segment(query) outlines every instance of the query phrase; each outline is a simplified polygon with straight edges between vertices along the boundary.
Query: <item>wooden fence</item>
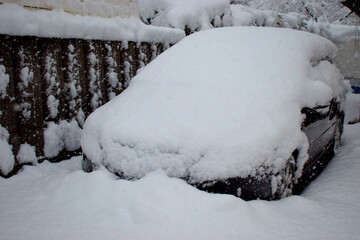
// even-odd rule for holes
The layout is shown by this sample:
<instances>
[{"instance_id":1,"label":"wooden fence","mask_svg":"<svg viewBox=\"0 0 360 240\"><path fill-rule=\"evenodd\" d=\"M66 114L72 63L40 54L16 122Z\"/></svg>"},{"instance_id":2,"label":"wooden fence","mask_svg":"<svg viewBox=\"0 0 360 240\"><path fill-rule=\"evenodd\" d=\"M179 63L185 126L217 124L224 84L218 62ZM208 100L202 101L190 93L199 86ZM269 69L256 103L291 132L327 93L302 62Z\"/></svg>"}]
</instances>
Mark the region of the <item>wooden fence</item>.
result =
<instances>
[{"instance_id":1,"label":"wooden fence","mask_svg":"<svg viewBox=\"0 0 360 240\"><path fill-rule=\"evenodd\" d=\"M0 123L2 127L7 129L10 135L8 144L12 145L13 155L17 156L21 144L26 143L35 147L36 155L39 160L47 158L55 161L61 159L69 152L79 151L79 149L64 148L56 155L44 151L44 132L51 122L57 124L64 120L70 123L74 118L81 129L86 117L97 108L122 92L128 85L132 77L136 74L137 70L151 61L169 46L168 44L143 42L139 43L122 41L110 41L71 39L41 38L29 36L16 36L0 35L0 64L9 78L4 94L0 98ZM17 159L13 173L18 169L21 164Z\"/></svg>"}]
</instances>

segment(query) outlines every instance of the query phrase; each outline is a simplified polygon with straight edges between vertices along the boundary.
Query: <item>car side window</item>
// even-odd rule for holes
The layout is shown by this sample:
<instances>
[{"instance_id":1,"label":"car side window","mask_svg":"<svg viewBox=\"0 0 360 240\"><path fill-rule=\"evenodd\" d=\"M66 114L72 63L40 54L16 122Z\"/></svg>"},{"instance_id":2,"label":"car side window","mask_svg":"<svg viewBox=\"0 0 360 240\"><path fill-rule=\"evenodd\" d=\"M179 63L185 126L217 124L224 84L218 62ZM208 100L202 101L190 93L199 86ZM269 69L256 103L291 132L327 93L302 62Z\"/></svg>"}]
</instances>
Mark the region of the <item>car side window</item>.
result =
<instances>
[{"instance_id":1,"label":"car side window","mask_svg":"<svg viewBox=\"0 0 360 240\"><path fill-rule=\"evenodd\" d=\"M319 120L321 120L327 118L330 114L330 104L328 105L323 105L317 106L313 108L304 107L301 111L302 114L305 114L305 119L303 123L303 127L306 127L311 124Z\"/></svg>"}]
</instances>

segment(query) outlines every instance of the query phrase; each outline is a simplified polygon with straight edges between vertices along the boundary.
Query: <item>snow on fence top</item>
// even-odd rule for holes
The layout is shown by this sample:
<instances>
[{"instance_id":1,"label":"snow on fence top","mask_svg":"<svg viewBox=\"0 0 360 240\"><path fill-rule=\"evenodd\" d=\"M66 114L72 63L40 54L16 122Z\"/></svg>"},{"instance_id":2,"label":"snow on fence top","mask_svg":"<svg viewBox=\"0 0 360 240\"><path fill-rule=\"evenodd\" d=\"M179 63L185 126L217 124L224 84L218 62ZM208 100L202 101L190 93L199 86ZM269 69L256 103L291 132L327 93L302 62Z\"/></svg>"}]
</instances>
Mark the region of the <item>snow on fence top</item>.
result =
<instances>
[{"instance_id":1,"label":"snow on fence top","mask_svg":"<svg viewBox=\"0 0 360 240\"><path fill-rule=\"evenodd\" d=\"M21 6L33 8L39 8L52 10L54 9L59 10L63 10L75 14L84 15L88 15L106 17L115 17L117 16L127 18L132 16L139 17L138 3L137 0L0 0L0 3L13 3L17 4Z\"/></svg>"},{"instance_id":2,"label":"snow on fence top","mask_svg":"<svg viewBox=\"0 0 360 240\"><path fill-rule=\"evenodd\" d=\"M180 30L176 29L158 27L145 25L136 17L123 18L119 17L107 18L95 16L87 16L75 15L61 11L44 11L46 10L32 11L28 10L18 5L5 3L0 6L0 34L5 34L12 35L46 37L71 38L123 41L150 42L160 42L175 43L184 37L184 32Z\"/></svg>"}]
</instances>

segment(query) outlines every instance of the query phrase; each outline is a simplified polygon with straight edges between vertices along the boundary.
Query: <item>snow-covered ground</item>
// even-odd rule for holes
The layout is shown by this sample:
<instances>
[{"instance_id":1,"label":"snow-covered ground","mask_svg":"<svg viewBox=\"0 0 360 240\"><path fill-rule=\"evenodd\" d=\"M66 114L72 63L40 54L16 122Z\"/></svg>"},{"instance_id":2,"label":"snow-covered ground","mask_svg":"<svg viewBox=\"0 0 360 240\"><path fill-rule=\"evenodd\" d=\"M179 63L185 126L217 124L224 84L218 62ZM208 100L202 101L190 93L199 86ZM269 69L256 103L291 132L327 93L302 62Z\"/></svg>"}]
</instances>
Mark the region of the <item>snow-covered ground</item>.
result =
<instances>
[{"instance_id":1,"label":"snow-covered ground","mask_svg":"<svg viewBox=\"0 0 360 240\"><path fill-rule=\"evenodd\" d=\"M45 162L36 166L28 166L19 174L9 179L0 179L0 239L360 239L360 124L354 125L345 125L343 144L339 152L324 171L301 196L293 196L277 201L270 202L259 200L246 202L234 196L208 193L200 191L179 179L167 177L162 171L156 171L137 181L119 180L103 168L91 173L84 173L81 169L81 156L56 164ZM360 105L360 95L348 94L346 110L346 122L358 116Z\"/></svg>"}]
</instances>

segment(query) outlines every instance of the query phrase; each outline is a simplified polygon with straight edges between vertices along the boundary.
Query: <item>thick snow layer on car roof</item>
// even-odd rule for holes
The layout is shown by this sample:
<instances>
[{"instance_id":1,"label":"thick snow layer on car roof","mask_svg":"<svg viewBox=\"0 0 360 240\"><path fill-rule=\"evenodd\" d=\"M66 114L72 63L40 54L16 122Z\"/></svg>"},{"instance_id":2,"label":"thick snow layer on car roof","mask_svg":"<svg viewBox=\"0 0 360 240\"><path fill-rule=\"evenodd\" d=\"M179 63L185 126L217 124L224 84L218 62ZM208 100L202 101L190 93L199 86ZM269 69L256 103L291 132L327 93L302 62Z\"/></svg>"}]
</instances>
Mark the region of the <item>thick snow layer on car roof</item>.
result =
<instances>
[{"instance_id":1,"label":"thick snow layer on car roof","mask_svg":"<svg viewBox=\"0 0 360 240\"><path fill-rule=\"evenodd\" d=\"M301 149L298 163L302 164L306 158L307 140L300 128L303 117L300 111L303 106L313 107L318 104L323 104L340 94L343 89L340 72L324 58L335 53L336 47L329 41L314 34L286 29L241 27L233 27L202 31L187 37L161 55L141 71L132 81L128 89L120 95L90 115L85 124L82 139L82 148L87 157L96 164L103 164L129 178L140 177L161 167L171 176L180 177L189 177L190 181L202 181L240 176L245 176L264 163L280 169L296 148Z\"/></svg>"}]
</instances>

